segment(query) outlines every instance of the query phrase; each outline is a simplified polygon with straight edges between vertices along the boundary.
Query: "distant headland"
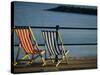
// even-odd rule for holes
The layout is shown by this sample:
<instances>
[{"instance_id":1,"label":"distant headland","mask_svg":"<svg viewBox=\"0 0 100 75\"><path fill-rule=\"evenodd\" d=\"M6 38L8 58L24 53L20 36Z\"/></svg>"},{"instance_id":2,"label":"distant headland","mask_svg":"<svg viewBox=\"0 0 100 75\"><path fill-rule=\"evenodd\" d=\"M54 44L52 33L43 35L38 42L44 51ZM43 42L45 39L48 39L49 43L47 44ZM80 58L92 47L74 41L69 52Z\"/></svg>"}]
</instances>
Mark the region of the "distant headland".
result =
<instances>
[{"instance_id":1,"label":"distant headland","mask_svg":"<svg viewBox=\"0 0 100 75\"><path fill-rule=\"evenodd\" d=\"M62 12L66 12L64 13L68 12L75 13L86 14L93 15L97 15L97 7L95 6L83 6L77 5L79 6L75 5L60 5L60 6L53 8L49 9L45 9L49 11Z\"/></svg>"}]
</instances>

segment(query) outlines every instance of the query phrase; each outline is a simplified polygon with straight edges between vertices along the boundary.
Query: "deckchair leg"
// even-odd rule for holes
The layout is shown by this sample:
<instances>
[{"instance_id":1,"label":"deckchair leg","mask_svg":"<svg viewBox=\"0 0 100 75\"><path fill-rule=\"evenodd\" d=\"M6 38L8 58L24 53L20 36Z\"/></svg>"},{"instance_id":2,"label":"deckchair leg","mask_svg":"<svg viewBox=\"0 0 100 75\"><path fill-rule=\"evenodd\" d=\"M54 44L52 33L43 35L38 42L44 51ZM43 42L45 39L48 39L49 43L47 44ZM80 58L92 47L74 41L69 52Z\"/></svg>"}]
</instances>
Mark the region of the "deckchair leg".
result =
<instances>
[{"instance_id":1,"label":"deckchair leg","mask_svg":"<svg viewBox=\"0 0 100 75\"><path fill-rule=\"evenodd\" d=\"M29 54L28 54L23 57L22 58L23 60L28 57L29 60L30 58ZM28 61L27 64L30 64L32 62Z\"/></svg>"},{"instance_id":2,"label":"deckchair leg","mask_svg":"<svg viewBox=\"0 0 100 75\"><path fill-rule=\"evenodd\" d=\"M65 56L66 62L68 64L69 64L68 57L68 56L69 55Z\"/></svg>"},{"instance_id":3,"label":"deckchair leg","mask_svg":"<svg viewBox=\"0 0 100 75\"><path fill-rule=\"evenodd\" d=\"M66 56L63 56L61 61L60 59L56 65L57 68L61 62L65 60L63 59L66 59ZM68 61L67 62L68 64Z\"/></svg>"},{"instance_id":4,"label":"deckchair leg","mask_svg":"<svg viewBox=\"0 0 100 75\"><path fill-rule=\"evenodd\" d=\"M62 61L63 60L59 60L57 64L56 65L57 68L59 65Z\"/></svg>"},{"instance_id":5,"label":"deckchair leg","mask_svg":"<svg viewBox=\"0 0 100 75\"><path fill-rule=\"evenodd\" d=\"M43 60L43 65L41 66L45 66L46 64L45 58L42 56L41 55L42 62Z\"/></svg>"},{"instance_id":6,"label":"deckchair leg","mask_svg":"<svg viewBox=\"0 0 100 75\"><path fill-rule=\"evenodd\" d=\"M65 58L68 65L69 63L68 59L69 57L68 55L69 51L65 54Z\"/></svg>"},{"instance_id":7,"label":"deckchair leg","mask_svg":"<svg viewBox=\"0 0 100 75\"><path fill-rule=\"evenodd\" d=\"M65 57L66 56L62 56L62 60L59 60L57 64L56 65L57 68L61 62L64 61Z\"/></svg>"},{"instance_id":8,"label":"deckchair leg","mask_svg":"<svg viewBox=\"0 0 100 75\"><path fill-rule=\"evenodd\" d=\"M17 60L18 60L19 52L20 52L21 44L19 44L18 49L18 50L15 63L14 64L15 67L18 63Z\"/></svg>"},{"instance_id":9,"label":"deckchair leg","mask_svg":"<svg viewBox=\"0 0 100 75\"><path fill-rule=\"evenodd\" d=\"M69 50L62 58L62 60L59 60L57 64L56 65L57 68L61 62L62 62L65 58L68 65L68 56Z\"/></svg>"},{"instance_id":10,"label":"deckchair leg","mask_svg":"<svg viewBox=\"0 0 100 75\"><path fill-rule=\"evenodd\" d=\"M52 58L54 57L50 56L50 59L53 64L54 62L54 60Z\"/></svg>"},{"instance_id":11,"label":"deckchair leg","mask_svg":"<svg viewBox=\"0 0 100 75\"><path fill-rule=\"evenodd\" d=\"M30 63L34 62L33 61L33 56L32 54L32 59Z\"/></svg>"},{"instance_id":12,"label":"deckchair leg","mask_svg":"<svg viewBox=\"0 0 100 75\"><path fill-rule=\"evenodd\" d=\"M30 64L31 62L32 61L28 61L27 64ZM27 56L29 60L30 58L29 54L28 56Z\"/></svg>"}]
</instances>

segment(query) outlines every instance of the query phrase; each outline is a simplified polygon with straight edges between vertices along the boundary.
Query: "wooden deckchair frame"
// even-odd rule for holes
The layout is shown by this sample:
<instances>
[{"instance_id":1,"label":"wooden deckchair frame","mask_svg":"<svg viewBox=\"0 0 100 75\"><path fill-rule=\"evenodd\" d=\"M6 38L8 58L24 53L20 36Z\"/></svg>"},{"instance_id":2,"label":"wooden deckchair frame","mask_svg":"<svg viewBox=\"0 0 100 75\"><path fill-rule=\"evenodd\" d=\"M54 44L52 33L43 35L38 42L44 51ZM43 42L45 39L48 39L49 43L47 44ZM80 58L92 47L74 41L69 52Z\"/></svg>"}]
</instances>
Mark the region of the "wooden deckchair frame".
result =
<instances>
[{"instance_id":1,"label":"wooden deckchair frame","mask_svg":"<svg viewBox=\"0 0 100 75\"><path fill-rule=\"evenodd\" d=\"M56 63L56 67L58 67L60 63L64 60L66 60L67 65L69 63L68 60L68 55L69 51L68 49L66 53L65 50L62 39L61 40L61 36L58 30L58 40L61 44L62 50L62 59L58 60L57 65ZM50 59L53 64L54 62L55 61L51 59L53 59L53 55L50 53L49 52ZM44 36L43 35L43 31L41 31L42 33L43 39L46 40ZM52 32L57 34L57 32L56 31ZM46 43L45 45L46 49L47 49ZM44 30L44 32L45 32L45 31Z\"/></svg>"},{"instance_id":2,"label":"wooden deckchair frame","mask_svg":"<svg viewBox=\"0 0 100 75\"><path fill-rule=\"evenodd\" d=\"M25 54L26 55L22 57L20 61L28 61L27 64L29 64L33 62L34 59L33 59L33 56L32 59L30 59L30 55L32 55L32 54ZM27 29L29 29L30 32L32 37L32 40L34 40L35 41L35 45L38 48L38 51L39 51L39 47L37 42L32 31L32 29L29 27ZM18 52L17 52L16 60L15 62L14 65L17 65L19 63L17 62L18 61L18 57L20 52L20 48L23 48L21 47L21 44L19 44L19 46L18 46ZM42 56L44 53L42 54L41 53L37 53L37 54L40 54L38 56L40 56L41 59L43 63L42 66L46 65L46 61L45 61L45 58ZM29 60L25 60L25 58L28 58ZM14 30L16 30L14 29ZM33 54L34 55L34 54Z\"/></svg>"},{"instance_id":3,"label":"wooden deckchair frame","mask_svg":"<svg viewBox=\"0 0 100 75\"><path fill-rule=\"evenodd\" d=\"M67 65L69 63L68 59L68 55L69 51L68 49L66 53L65 50L62 39L61 40L61 36L58 30L58 38L62 46L62 60L58 61L57 65L56 63L56 68L65 58Z\"/></svg>"}]
</instances>

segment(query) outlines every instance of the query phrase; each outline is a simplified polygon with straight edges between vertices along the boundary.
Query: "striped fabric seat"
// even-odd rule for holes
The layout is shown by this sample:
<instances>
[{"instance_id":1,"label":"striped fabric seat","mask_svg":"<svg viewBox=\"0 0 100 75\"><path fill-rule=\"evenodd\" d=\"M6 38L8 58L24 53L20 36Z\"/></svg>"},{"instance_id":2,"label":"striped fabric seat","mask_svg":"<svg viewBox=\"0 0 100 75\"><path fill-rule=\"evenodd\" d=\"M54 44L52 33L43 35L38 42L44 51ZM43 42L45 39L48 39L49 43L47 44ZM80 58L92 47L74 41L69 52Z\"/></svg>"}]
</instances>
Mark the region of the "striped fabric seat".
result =
<instances>
[{"instance_id":1,"label":"striped fabric seat","mask_svg":"<svg viewBox=\"0 0 100 75\"><path fill-rule=\"evenodd\" d=\"M53 31L51 31L43 30L42 33L43 38L45 42L45 46L46 46L48 53L49 51L50 56L50 60L54 63L53 59L52 61L54 55L55 57L55 62L57 60L56 68L57 66L58 68L58 65L63 61L61 60L66 60L67 65L68 63L68 55L69 51L68 50L64 50L66 49L64 48L62 40L59 32ZM61 59L59 60L57 59L59 59L58 55L61 55Z\"/></svg>"},{"instance_id":2,"label":"striped fabric seat","mask_svg":"<svg viewBox=\"0 0 100 75\"><path fill-rule=\"evenodd\" d=\"M38 50L38 48L34 46L33 47L30 37L30 33L29 29L16 29L16 32L20 41L21 45L24 49L27 55L28 54L33 54L38 53L37 49ZM40 52L42 51L40 50L38 51Z\"/></svg>"},{"instance_id":3,"label":"striped fabric seat","mask_svg":"<svg viewBox=\"0 0 100 75\"><path fill-rule=\"evenodd\" d=\"M42 34L46 44L47 48L48 49L50 54L57 55L61 55L62 53L61 49L62 51L61 47L62 49L62 47L58 45L57 41L58 43L57 38L58 38L57 35L56 31L42 31Z\"/></svg>"},{"instance_id":4,"label":"striped fabric seat","mask_svg":"<svg viewBox=\"0 0 100 75\"><path fill-rule=\"evenodd\" d=\"M17 54L16 59L14 65L18 64L19 61L18 60L22 61L20 60L24 61L29 60L30 63L32 63L35 58L34 59L34 55L37 55L38 58L38 56L42 59L43 65L43 66L46 65L45 58L42 56L45 52L45 50L43 50L39 49L39 47L37 43L34 35L31 28L30 27L20 26L16 26L15 29L14 29L18 37L19 41L18 51ZM25 54L22 58L18 59L20 50L22 50L19 48L23 48L23 49L25 53Z\"/></svg>"}]
</instances>

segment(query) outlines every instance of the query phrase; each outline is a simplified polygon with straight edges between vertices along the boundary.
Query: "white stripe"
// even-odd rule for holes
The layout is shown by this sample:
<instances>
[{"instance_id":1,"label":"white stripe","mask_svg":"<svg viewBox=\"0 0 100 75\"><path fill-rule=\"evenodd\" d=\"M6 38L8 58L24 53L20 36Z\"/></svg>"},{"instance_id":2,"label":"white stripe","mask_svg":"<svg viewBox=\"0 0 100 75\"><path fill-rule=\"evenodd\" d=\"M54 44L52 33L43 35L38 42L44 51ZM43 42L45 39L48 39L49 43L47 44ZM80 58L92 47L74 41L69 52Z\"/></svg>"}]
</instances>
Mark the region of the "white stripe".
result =
<instances>
[{"instance_id":1,"label":"white stripe","mask_svg":"<svg viewBox=\"0 0 100 75\"><path fill-rule=\"evenodd\" d=\"M51 32L48 32L49 36L48 41L49 39L49 45L51 49L53 54L55 54L52 46L51 41L52 41L50 36Z\"/></svg>"},{"instance_id":2,"label":"white stripe","mask_svg":"<svg viewBox=\"0 0 100 75\"><path fill-rule=\"evenodd\" d=\"M47 32L44 32L45 38L47 45L46 43L48 50L49 48L49 51L52 55L52 53L49 47L47 36Z\"/></svg>"}]
</instances>

